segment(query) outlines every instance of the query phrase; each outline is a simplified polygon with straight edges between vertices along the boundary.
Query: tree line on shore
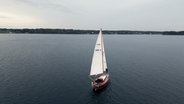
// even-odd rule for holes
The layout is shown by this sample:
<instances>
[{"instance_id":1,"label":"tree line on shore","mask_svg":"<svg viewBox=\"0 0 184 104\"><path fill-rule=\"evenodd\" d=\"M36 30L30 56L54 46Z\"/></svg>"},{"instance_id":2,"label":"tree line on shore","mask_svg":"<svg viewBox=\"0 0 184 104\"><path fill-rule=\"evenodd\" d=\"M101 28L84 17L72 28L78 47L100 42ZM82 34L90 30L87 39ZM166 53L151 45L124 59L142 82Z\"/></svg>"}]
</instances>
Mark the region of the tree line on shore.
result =
<instances>
[{"instance_id":1,"label":"tree line on shore","mask_svg":"<svg viewBox=\"0 0 184 104\"><path fill-rule=\"evenodd\" d=\"M14 29L0 28L0 33L25 33L40 34L98 34L99 30L85 30L69 29L50 29L44 28L30 29L24 28L26 29ZM184 31L141 31L125 30L103 30L103 34L155 34L170 35L184 35Z\"/></svg>"}]
</instances>

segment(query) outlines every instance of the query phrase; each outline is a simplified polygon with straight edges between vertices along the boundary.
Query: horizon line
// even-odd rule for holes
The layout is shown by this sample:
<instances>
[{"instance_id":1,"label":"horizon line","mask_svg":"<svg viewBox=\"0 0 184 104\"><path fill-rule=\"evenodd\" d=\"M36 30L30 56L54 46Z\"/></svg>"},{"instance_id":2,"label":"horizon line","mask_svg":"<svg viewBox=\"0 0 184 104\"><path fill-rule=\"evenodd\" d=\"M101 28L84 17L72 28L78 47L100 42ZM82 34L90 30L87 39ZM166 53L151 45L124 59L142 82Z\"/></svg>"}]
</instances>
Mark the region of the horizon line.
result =
<instances>
[{"instance_id":1,"label":"horizon line","mask_svg":"<svg viewBox=\"0 0 184 104\"><path fill-rule=\"evenodd\" d=\"M102 31L149 31L158 32L171 31L179 32L184 31L184 30L138 30L134 29L136 30L130 29L103 29L102 27ZM39 27L35 28L28 28L24 27L26 28L0 28L1 29L52 29L50 30L54 29L52 30L56 29L65 30L63 29L68 30L87 30L90 31L88 30L95 31L99 31L100 29L101 28L97 29L84 29L70 28L43 28Z\"/></svg>"}]
</instances>

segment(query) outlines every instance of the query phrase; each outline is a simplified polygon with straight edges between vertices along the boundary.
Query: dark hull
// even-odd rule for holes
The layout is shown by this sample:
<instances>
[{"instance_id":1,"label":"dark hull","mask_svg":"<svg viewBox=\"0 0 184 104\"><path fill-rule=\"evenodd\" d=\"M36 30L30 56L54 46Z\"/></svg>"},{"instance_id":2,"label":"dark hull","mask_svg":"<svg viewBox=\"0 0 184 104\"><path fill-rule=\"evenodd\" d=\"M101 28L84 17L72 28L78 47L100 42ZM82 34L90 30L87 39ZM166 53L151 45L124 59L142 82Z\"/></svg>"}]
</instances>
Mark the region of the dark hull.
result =
<instances>
[{"instance_id":1,"label":"dark hull","mask_svg":"<svg viewBox=\"0 0 184 104\"><path fill-rule=\"evenodd\" d=\"M94 82L96 81L92 82L92 88L95 92L96 91L100 90L104 88L108 85L109 81L109 74L106 74L107 77L106 77L104 81L98 83Z\"/></svg>"}]
</instances>

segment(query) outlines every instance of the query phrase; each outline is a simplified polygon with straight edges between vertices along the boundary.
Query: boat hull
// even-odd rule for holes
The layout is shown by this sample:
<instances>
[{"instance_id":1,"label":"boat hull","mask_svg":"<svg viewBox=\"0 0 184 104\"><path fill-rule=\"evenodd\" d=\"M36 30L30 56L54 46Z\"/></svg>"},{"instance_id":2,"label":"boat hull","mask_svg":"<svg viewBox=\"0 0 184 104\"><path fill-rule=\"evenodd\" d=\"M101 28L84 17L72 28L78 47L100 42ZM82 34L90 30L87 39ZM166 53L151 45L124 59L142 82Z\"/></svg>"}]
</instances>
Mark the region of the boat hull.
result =
<instances>
[{"instance_id":1,"label":"boat hull","mask_svg":"<svg viewBox=\"0 0 184 104\"><path fill-rule=\"evenodd\" d=\"M107 86L109 82L109 74L105 74L106 76L105 80L101 82L97 83L94 81L92 83L92 89L95 91L97 91L102 89L106 87L107 87Z\"/></svg>"}]
</instances>

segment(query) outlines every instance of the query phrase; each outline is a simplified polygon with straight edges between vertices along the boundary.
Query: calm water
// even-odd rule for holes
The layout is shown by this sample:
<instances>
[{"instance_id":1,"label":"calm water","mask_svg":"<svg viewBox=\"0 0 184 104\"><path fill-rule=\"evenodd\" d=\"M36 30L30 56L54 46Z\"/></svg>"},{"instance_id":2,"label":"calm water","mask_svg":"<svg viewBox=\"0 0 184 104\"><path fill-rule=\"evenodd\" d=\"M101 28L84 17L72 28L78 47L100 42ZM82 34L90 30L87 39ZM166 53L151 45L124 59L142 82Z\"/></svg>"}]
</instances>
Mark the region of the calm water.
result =
<instances>
[{"instance_id":1,"label":"calm water","mask_svg":"<svg viewBox=\"0 0 184 104\"><path fill-rule=\"evenodd\" d=\"M92 58L93 50L96 41L97 35L55 35L51 34L46 35L34 34L0 34L0 104L183 104L184 102L184 36L163 36L159 35L155 36L137 35L105 35L104 37L107 60L111 79L108 87L101 92L95 93L91 90L90 81L88 78Z\"/></svg>"}]
</instances>

